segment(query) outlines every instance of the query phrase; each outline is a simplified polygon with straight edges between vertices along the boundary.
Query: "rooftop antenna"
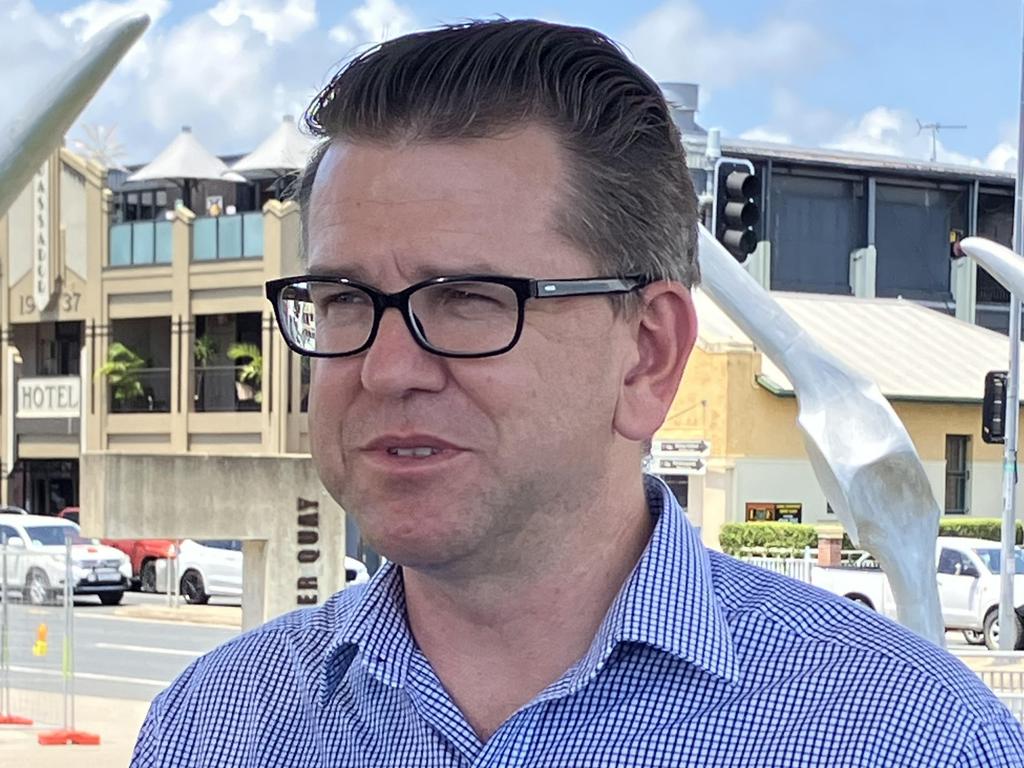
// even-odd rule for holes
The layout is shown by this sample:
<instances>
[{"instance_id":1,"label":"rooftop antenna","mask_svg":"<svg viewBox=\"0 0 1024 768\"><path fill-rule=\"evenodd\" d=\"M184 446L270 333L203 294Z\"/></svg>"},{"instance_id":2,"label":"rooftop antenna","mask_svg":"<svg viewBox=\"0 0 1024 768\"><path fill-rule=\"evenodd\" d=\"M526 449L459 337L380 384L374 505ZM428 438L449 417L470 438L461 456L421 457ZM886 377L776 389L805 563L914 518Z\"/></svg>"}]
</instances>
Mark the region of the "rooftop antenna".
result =
<instances>
[{"instance_id":1,"label":"rooftop antenna","mask_svg":"<svg viewBox=\"0 0 1024 768\"><path fill-rule=\"evenodd\" d=\"M939 130L960 129L966 129L968 125L957 124L923 123L918 119L916 120L918 128L917 136L924 130L930 130L932 142L930 162L936 162L937 146L937 135Z\"/></svg>"}]
</instances>

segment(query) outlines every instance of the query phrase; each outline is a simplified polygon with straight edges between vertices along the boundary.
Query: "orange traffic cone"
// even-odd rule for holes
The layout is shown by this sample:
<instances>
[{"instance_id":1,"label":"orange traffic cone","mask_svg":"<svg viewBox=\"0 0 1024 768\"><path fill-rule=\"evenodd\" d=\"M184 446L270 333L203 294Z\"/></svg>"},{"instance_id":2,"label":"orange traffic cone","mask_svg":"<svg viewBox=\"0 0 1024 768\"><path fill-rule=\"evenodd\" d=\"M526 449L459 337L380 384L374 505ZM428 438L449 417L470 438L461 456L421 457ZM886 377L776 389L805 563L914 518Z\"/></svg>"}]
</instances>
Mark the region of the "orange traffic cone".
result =
<instances>
[{"instance_id":1,"label":"orange traffic cone","mask_svg":"<svg viewBox=\"0 0 1024 768\"><path fill-rule=\"evenodd\" d=\"M47 639L48 635L48 629L46 623L41 623L37 629L37 637L32 649L33 655L38 657L45 656L48 650L48 643Z\"/></svg>"}]
</instances>

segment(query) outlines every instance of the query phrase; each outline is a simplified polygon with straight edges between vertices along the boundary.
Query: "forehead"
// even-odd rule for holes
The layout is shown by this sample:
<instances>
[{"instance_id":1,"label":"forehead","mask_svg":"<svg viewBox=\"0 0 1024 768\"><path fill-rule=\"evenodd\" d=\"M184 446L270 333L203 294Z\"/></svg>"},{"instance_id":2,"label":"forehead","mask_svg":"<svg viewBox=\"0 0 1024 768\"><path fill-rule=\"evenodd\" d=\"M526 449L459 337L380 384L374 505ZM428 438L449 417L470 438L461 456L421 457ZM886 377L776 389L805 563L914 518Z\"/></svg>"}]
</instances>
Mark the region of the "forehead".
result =
<instances>
[{"instance_id":1,"label":"forehead","mask_svg":"<svg viewBox=\"0 0 1024 768\"><path fill-rule=\"evenodd\" d=\"M555 215L564 197L564 166L561 148L550 132L537 126L498 137L447 142L388 144L335 142L326 152L317 171L309 200L308 245L310 271L343 273L373 281L473 271L526 275L551 272L545 265L563 262L566 269L577 273L580 255L554 228Z\"/></svg>"}]
</instances>

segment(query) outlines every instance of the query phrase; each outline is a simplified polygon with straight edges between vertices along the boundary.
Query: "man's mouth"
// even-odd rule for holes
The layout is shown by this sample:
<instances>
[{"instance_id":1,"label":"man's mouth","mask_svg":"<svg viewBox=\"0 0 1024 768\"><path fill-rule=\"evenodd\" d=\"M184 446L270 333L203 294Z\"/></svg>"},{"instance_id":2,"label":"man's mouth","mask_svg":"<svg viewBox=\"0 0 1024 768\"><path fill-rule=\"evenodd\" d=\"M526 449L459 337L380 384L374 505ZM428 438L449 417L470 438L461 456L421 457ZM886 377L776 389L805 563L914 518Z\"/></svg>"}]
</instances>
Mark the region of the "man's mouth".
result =
<instances>
[{"instance_id":1,"label":"man's mouth","mask_svg":"<svg viewBox=\"0 0 1024 768\"><path fill-rule=\"evenodd\" d=\"M414 447L404 448L390 447L385 450L391 456L420 458L432 456L442 452L442 449L428 446L422 447Z\"/></svg>"}]
</instances>

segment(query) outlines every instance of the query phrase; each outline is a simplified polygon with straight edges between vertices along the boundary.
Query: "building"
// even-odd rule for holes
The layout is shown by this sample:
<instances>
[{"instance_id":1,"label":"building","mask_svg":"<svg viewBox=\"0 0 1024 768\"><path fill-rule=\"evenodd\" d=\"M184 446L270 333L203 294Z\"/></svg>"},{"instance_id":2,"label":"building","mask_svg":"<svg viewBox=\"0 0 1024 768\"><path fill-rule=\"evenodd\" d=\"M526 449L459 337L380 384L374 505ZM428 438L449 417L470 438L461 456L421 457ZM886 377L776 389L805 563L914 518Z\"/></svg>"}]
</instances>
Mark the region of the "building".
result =
<instances>
[{"instance_id":1,"label":"building","mask_svg":"<svg viewBox=\"0 0 1024 768\"><path fill-rule=\"evenodd\" d=\"M815 524L838 522L817 482L796 423L798 405L789 380L702 291L695 292L700 336L667 420L655 438L653 470L666 478L709 547L717 547L722 524L763 519ZM934 494L945 515L999 517L1002 507L1002 446L986 444L981 440L981 409L985 373L1006 362L1007 337L908 300L778 292L775 297L782 307L818 344L848 366L876 382L907 429L920 456ZM1018 505L1024 504L1024 488L1018 488Z\"/></svg>"},{"instance_id":2,"label":"building","mask_svg":"<svg viewBox=\"0 0 1024 768\"><path fill-rule=\"evenodd\" d=\"M246 558L246 624L325 597L344 582L339 550L374 563L356 528L321 488L309 461L306 404L309 368L283 344L262 288L265 280L300 272L298 209L280 199L287 184L277 177L257 181L133 182L62 149L55 152L0 222L0 261L5 276L0 302L0 496L41 514L80 504L85 532L121 537L149 536L243 539ZM820 305L825 309L875 296L935 315L926 327L939 334L964 332L948 315L996 328L1006 324L1005 296L967 261L949 263L950 233L985 234L1008 241L1013 178L988 171L749 144L727 144L723 150L752 160L762 182L761 244L746 265L768 288L793 292L785 306ZM712 545L714 525L745 516L745 503L802 504L799 517L810 522L826 515L793 428L794 401L755 350L714 318L714 306L701 299L705 327L662 441L705 441L697 474L669 476ZM965 489L965 514L990 513L981 464L992 451L977 440L979 377L938 407L916 389L896 404L918 444L938 490L949 466L964 468L968 453L977 465ZM698 189L705 187L705 137L682 106L679 111ZM971 442L961 452L921 435L954 424ZM728 428L738 417L758 411L757 430ZM784 488L764 484L787 477ZM984 364L1000 368L996 353Z\"/></svg>"}]
</instances>

